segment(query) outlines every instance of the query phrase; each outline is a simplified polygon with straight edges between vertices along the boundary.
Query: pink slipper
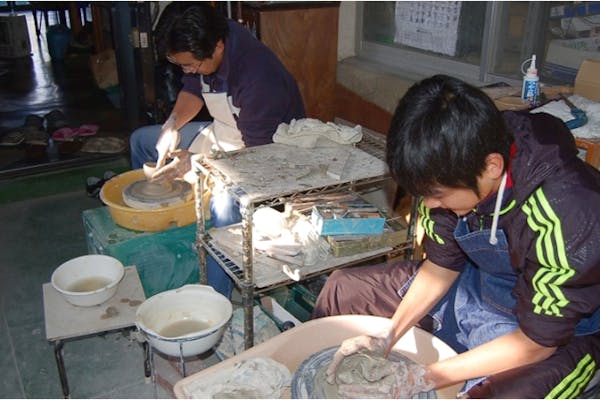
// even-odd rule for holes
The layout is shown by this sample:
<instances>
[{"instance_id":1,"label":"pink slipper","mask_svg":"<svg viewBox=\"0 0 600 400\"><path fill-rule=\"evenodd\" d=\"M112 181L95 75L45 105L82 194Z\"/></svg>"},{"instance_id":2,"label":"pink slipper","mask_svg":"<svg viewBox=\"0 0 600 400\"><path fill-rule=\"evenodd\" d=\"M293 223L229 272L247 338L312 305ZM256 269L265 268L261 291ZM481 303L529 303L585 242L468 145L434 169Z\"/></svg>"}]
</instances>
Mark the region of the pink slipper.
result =
<instances>
[{"instance_id":1,"label":"pink slipper","mask_svg":"<svg viewBox=\"0 0 600 400\"><path fill-rule=\"evenodd\" d=\"M64 127L56 130L52 133L52 138L55 140L60 141L73 140L74 137L78 135L78 131L79 130L68 127Z\"/></svg>"},{"instance_id":2,"label":"pink slipper","mask_svg":"<svg viewBox=\"0 0 600 400\"><path fill-rule=\"evenodd\" d=\"M99 125L85 124L79 127L76 131L78 136L90 136L94 135L98 132L99 128Z\"/></svg>"}]
</instances>

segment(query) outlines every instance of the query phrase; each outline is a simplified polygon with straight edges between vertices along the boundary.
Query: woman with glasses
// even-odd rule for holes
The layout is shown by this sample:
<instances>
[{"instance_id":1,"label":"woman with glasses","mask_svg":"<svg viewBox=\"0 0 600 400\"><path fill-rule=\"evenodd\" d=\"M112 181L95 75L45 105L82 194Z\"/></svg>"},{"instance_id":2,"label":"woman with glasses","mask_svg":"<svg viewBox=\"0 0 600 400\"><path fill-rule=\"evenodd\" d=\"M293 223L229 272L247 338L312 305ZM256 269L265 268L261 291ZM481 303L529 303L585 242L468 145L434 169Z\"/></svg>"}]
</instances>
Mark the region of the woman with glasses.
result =
<instances>
[{"instance_id":1,"label":"woman with glasses","mask_svg":"<svg viewBox=\"0 0 600 400\"><path fill-rule=\"evenodd\" d=\"M194 153L226 152L248 147L271 143L273 135L280 123L287 123L305 117L304 105L296 82L274 53L254 37L248 29L236 22L225 18L217 9L206 4L173 2L164 11L160 21L166 28L158 48L163 47L168 61L180 67L183 71L182 86L170 116L165 124L142 127L133 132L130 140L132 169L140 169L145 162L157 161L158 170L154 178L173 178L184 175L191 168L190 155ZM211 199L211 226L223 226L240 221L239 206L230 198L224 201L221 194L217 208ZM214 261L209 260L208 283L224 295L230 296L233 285L231 280ZM214 121L192 121L205 106ZM164 166L167 158L173 158L172 162Z\"/></svg>"}]
</instances>

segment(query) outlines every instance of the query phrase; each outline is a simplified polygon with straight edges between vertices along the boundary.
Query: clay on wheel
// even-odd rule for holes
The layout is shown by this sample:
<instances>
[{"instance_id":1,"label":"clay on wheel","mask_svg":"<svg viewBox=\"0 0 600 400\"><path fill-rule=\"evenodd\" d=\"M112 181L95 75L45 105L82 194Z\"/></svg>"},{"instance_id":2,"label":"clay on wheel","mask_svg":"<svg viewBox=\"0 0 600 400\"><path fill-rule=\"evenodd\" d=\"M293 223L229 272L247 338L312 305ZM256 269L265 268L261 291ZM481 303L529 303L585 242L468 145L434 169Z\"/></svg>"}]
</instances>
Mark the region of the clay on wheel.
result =
<instances>
[{"instance_id":1,"label":"clay on wheel","mask_svg":"<svg viewBox=\"0 0 600 400\"><path fill-rule=\"evenodd\" d=\"M188 182L181 180L177 180L166 183L153 183L144 179L133 182L123 190L123 200L126 205L134 209L149 210L169 207L189 201L193 195L191 186Z\"/></svg>"}]
</instances>

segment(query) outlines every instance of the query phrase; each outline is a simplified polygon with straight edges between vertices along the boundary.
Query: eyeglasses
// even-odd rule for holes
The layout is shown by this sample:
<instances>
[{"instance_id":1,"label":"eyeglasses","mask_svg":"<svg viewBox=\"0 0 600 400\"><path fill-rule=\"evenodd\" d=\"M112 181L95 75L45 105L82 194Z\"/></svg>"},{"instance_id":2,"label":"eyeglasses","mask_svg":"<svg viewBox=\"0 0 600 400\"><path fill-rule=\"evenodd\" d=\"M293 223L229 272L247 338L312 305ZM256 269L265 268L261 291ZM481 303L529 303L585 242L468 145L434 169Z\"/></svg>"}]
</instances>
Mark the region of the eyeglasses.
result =
<instances>
[{"instance_id":1,"label":"eyeglasses","mask_svg":"<svg viewBox=\"0 0 600 400\"><path fill-rule=\"evenodd\" d=\"M188 64L179 64L175 58L168 54L166 56L167 61L182 68L183 72L186 73L196 73L203 62L203 60L199 60L198 59L196 63Z\"/></svg>"}]
</instances>

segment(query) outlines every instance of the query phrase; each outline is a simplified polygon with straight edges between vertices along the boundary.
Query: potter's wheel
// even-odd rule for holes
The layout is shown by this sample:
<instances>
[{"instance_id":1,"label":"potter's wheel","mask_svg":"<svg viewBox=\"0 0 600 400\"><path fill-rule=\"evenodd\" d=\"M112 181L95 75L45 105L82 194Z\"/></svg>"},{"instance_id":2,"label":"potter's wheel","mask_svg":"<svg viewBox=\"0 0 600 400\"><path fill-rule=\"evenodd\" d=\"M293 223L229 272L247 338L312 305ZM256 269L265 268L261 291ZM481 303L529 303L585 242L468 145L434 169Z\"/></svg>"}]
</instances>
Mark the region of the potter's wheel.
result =
<instances>
[{"instance_id":1,"label":"potter's wheel","mask_svg":"<svg viewBox=\"0 0 600 400\"><path fill-rule=\"evenodd\" d=\"M327 383L325 376L326 371L330 364L333 357L339 346L336 346L324 349L312 355L303 362L297 369L293 377L291 385L291 398L339 398L337 394L337 385ZM428 391L417 394L413 398L421 398L428 399L437 398L435 390ZM408 362L415 362L398 352L393 352L389 357L396 361L402 359Z\"/></svg>"},{"instance_id":2,"label":"potter's wheel","mask_svg":"<svg viewBox=\"0 0 600 400\"><path fill-rule=\"evenodd\" d=\"M133 209L150 210L168 207L189 201L192 196L192 190L191 186L188 182L181 180L176 180L169 182L152 183L144 179L133 182L124 188L122 195L124 203Z\"/></svg>"}]
</instances>

